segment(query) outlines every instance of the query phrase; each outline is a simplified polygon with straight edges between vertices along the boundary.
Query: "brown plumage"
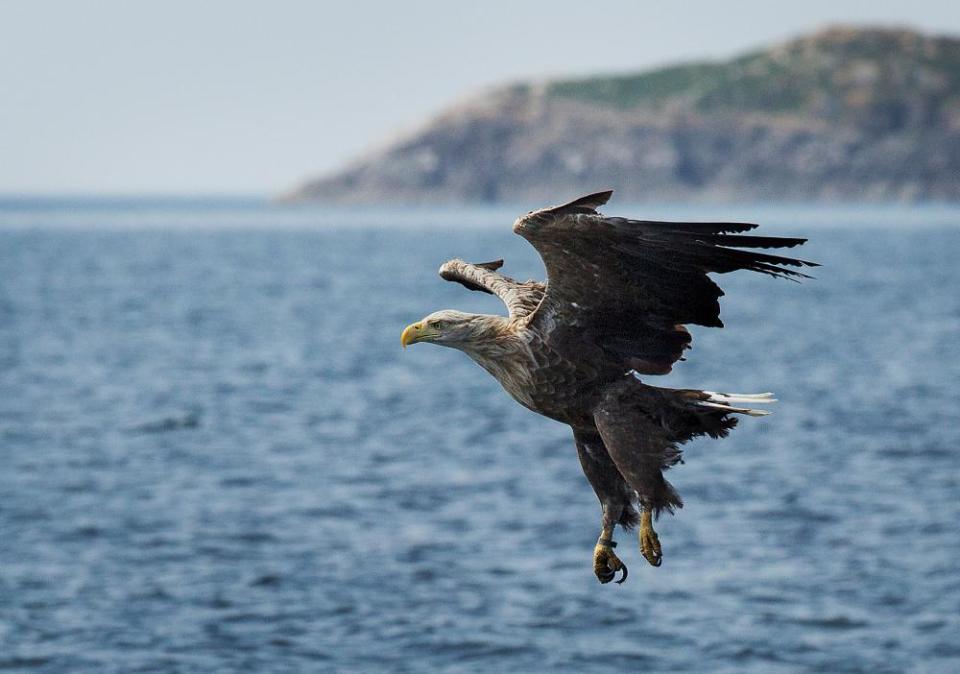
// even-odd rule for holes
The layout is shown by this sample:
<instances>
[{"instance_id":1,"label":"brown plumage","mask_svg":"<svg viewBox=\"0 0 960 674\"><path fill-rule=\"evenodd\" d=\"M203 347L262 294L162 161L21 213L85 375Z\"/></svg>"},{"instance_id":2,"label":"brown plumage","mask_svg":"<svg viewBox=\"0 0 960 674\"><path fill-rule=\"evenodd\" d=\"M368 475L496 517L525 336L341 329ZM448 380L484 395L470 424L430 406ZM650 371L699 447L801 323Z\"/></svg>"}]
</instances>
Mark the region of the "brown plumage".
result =
<instances>
[{"instance_id":1,"label":"brown plumage","mask_svg":"<svg viewBox=\"0 0 960 674\"><path fill-rule=\"evenodd\" d=\"M546 266L547 282L518 282L500 273L501 260L476 265L453 259L440 267L440 276L474 290L496 294L506 305L510 316L474 315L448 310L435 313L408 327L401 338L404 345L424 340L461 349L494 376L518 402L536 412L571 425L581 464L602 505L602 531L594 557L594 569L602 583L610 581L617 570L627 570L612 551L611 534L616 523L628 528L640 521L642 554L654 565L660 564L660 547L649 516L683 506L680 497L662 474L681 459L680 445L696 436L724 437L737 421L731 414L764 414L743 405L772 402L769 394L745 395L659 388L642 383L636 375L667 374L691 343L685 323L721 328L719 298L724 294L708 275L744 269L784 278L807 278L797 269L816 265L810 262L755 250L798 246L806 239L744 235L757 225L736 223L669 223L605 217L596 210L613 195L608 191L589 195L564 205L531 212L515 221L513 229L535 246Z\"/></svg>"}]
</instances>

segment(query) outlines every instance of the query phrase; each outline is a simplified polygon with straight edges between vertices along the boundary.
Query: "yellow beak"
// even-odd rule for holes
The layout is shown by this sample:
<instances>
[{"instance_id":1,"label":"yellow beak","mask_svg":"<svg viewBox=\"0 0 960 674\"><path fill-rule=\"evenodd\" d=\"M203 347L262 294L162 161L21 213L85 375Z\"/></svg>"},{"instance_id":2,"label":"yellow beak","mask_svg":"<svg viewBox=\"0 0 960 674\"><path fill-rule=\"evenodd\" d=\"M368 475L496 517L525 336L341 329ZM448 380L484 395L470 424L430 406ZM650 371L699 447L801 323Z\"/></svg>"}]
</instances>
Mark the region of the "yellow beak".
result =
<instances>
[{"instance_id":1,"label":"yellow beak","mask_svg":"<svg viewBox=\"0 0 960 674\"><path fill-rule=\"evenodd\" d=\"M423 335L423 324L419 322L407 326L403 331L401 335L401 345L405 348L409 345L415 343L421 339Z\"/></svg>"}]
</instances>

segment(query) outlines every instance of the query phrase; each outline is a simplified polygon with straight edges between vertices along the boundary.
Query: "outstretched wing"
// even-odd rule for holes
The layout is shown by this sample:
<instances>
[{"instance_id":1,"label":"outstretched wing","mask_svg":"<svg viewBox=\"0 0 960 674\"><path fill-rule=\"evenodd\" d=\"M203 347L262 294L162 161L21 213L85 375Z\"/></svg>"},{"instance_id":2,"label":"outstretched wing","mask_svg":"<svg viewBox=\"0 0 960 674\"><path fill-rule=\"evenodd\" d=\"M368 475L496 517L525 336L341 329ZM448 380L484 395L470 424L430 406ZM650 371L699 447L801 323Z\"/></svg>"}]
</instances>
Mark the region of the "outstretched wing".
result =
<instances>
[{"instance_id":1,"label":"outstretched wing","mask_svg":"<svg viewBox=\"0 0 960 674\"><path fill-rule=\"evenodd\" d=\"M547 269L547 286L542 302L528 318L532 327L539 328L554 348L563 351L564 327L574 327L608 352L623 359L625 366L647 374L666 374L692 340L683 324L721 327L719 299L724 292L706 275L711 272L724 273L742 269L795 279L807 276L791 268L817 266L810 262L747 249L792 247L804 243L806 239L745 235L755 224L715 222L655 222L603 216L596 210L610 198L612 190L589 195L564 205L531 212L515 221L514 230L535 246Z\"/></svg>"},{"instance_id":2,"label":"outstretched wing","mask_svg":"<svg viewBox=\"0 0 960 674\"><path fill-rule=\"evenodd\" d=\"M519 282L496 271L503 265L503 260L474 264L455 259L445 263L440 267L439 274L445 280L457 282L471 290L484 292L496 295L503 301L509 312L511 318L523 318L533 312L540 303L544 295L545 285L536 281Z\"/></svg>"}]
</instances>

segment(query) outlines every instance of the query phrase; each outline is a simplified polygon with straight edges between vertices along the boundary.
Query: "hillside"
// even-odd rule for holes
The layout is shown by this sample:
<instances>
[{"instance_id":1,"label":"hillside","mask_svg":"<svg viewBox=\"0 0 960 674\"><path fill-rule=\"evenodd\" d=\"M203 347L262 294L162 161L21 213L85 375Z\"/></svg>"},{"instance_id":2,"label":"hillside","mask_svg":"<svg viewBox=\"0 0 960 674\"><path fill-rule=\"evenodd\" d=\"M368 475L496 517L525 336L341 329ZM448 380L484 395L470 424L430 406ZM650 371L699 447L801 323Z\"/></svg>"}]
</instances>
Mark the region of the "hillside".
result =
<instances>
[{"instance_id":1,"label":"hillside","mask_svg":"<svg viewBox=\"0 0 960 674\"><path fill-rule=\"evenodd\" d=\"M393 202L433 203L471 201L547 202L601 187L614 187L623 200L817 200L821 201L960 200L960 39L927 35L900 29L833 28L722 62L689 63L633 74L511 85L483 94L444 112L416 132L334 174L305 182L284 198L342 203Z\"/></svg>"}]
</instances>

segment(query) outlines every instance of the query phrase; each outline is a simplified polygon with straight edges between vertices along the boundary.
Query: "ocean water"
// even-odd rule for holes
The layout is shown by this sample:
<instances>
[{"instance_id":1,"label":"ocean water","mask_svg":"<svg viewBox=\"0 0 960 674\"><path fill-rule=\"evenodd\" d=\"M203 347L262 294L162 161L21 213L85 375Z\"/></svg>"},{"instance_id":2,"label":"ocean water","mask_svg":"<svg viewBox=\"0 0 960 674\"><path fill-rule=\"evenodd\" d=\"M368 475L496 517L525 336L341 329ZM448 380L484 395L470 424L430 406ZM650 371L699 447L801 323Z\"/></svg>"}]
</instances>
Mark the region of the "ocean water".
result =
<instances>
[{"instance_id":1,"label":"ocean water","mask_svg":"<svg viewBox=\"0 0 960 674\"><path fill-rule=\"evenodd\" d=\"M960 211L947 208L607 208L611 214L760 220L770 232L810 236L802 255L823 263L815 281L799 284L746 274L723 277L725 330L694 329L694 350L663 385L779 394L774 416L745 420L728 440L693 442L670 476L687 506L658 525L666 559L660 569L645 565L633 534L616 535L631 575L624 586L598 584L590 568L600 509L580 470L567 428L523 410L463 354L425 344L401 351L398 337L403 326L438 308L500 312L497 300L439 280L435 270L446 258L507 259L506 271L524 279L542 275L536 254L508 228L515 210L335 210L275 207L260 202L6 200L0 212L0 669L48 672L555 671L960 672L960 283Z\"/></svg>"}]
</instances>

